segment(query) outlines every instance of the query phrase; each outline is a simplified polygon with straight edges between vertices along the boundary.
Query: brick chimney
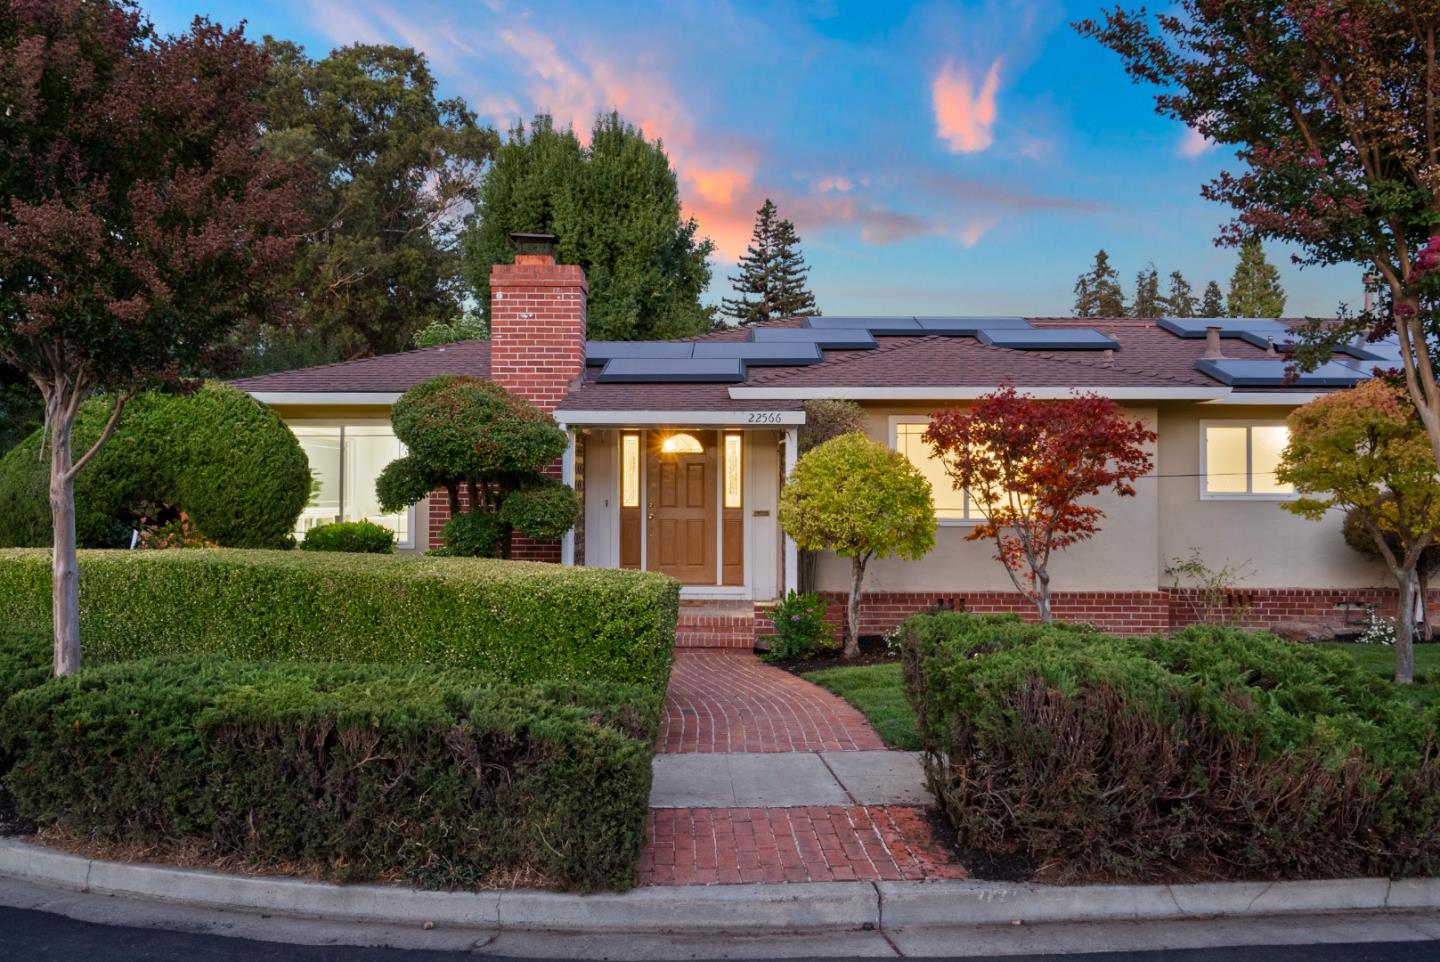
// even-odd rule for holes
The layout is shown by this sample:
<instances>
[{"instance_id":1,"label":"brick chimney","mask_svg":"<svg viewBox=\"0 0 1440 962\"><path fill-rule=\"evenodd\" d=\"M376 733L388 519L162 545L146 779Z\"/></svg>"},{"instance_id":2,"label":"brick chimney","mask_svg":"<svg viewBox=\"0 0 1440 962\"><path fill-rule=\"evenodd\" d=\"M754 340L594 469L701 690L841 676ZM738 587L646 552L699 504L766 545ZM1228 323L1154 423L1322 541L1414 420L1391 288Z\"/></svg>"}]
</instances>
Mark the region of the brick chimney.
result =
<instances>
[{"instance_id":1,"label":"brick chimney","mask_svg":"<svg viewBox=\"0 0 1440 962\"><path fill-rule=\"evenodd\" d=\"M551 413L584 370L588 285L583 269L577 265L560 265L555 262L556 237L546 234L512 233L517 250L514 264L495 264L490 273L491 299L490 311L491 379Z\"/></svg>"}]
</instances>

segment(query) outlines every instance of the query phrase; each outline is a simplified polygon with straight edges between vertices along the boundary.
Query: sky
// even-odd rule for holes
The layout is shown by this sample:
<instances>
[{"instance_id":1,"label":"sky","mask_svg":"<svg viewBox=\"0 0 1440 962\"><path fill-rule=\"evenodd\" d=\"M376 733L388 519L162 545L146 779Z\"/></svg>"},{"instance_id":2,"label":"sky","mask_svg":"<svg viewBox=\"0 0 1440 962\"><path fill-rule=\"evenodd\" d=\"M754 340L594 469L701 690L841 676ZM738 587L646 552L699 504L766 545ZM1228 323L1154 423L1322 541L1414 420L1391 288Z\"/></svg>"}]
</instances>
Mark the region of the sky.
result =
<instances>
[{"instance_id":1,"label":"sky","mask_svg":"<svg viewBox=\"0 0 1440 962\"><path fill-rule=\"evenodd\" d=\"M1233 154L1154 112L1152 90L1131 84L1117 56L1071 29L1073 20L1098 14L1103 0L919 3L836 0L760 3L719 0L644 4L600 0L517 3L506 0L147 0L144 6L161 29L181 31L195 14L302 43L315 58L342 44L386 42L412 46L426 53L444 96L462 96L483 120L502 130L541 111L586 133L597 113L613 108L663 142L677 174L684 209L717 244L708 303L731 293L728 279L749 238L756 210L767 196L797 225L819 306L827 314L1069 315L1075 279L1103 246L1130 294L1136 272L1153 262L1163 276L1180 269L1198 293L1209 279L1226 286L1237 254L1213 244L1229 209L1200 198L1200 187L1234 161ZM1289 296L1286 314L1333 315L1339 303L1361 300L1360 270L1348 267L1298 269L1281 245L1266 245Z\"/></svg>"}]
</instances>

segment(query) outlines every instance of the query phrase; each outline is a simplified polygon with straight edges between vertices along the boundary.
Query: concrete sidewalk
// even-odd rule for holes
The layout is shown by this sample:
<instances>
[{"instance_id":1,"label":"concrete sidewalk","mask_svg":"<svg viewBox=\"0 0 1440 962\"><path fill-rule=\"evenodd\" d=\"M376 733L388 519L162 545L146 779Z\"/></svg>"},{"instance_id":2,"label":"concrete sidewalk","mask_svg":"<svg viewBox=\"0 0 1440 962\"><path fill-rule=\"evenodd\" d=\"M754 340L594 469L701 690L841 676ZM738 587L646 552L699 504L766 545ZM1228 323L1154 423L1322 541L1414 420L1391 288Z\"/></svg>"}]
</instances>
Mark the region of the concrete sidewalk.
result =
<instances>
[{"instance_id":1,"label":"concrete sidewalk","mask_svg":"<svg viewBox=\"0 0 1440 962\"><path fill-rule=\"evenodd\" d=\"M805 806L878 805L928 806L933 801L925 783L919 753L887 751L834 752L659 754L653 759L654 779L650 800L651 808L769 808Z\"/></svg>"}]
</instances>

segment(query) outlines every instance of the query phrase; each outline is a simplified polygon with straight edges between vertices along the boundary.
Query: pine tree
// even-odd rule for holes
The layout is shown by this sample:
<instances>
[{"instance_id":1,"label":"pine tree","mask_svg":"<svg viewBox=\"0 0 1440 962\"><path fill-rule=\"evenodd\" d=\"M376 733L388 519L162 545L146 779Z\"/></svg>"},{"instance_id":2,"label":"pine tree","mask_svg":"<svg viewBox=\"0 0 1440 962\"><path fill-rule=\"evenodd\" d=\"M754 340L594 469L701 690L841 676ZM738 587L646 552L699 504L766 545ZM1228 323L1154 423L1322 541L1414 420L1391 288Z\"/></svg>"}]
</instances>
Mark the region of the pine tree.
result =
<instances>
[{"instance_id":1,"label":"pine tree","mask_svg":"<svg viewBox=\"0 0 1440 962\"><path fill-rule=\"evenodd\" d=\"M1118 273L1109 263L1108 254L1102 248L1097 253L1091 270L1078 278L1074 288L1076 298L1074 312L1075 317L1119 317L1125 314L1124 295L1118 280Z\"/></svg>"},{"instance_id":2,"label":"pine tree","mask_svg":"<svg viewBox=\"0 0 1440 962\"><path fill-rule=\"evenodd\" d=\"M1135 297L1130 310L1130 316L1148 318L1157 317L1164 313L1164 301L1160 293L1158 272L1152 262L1147 268L1143 269L1137 274Z\"/></svg>"},{"instance_id":3,"label":"pine tree","mask_svg":"<svg viewBox=\"0 0 1440 962\"><path fill-rule=\"evenodd\" d=\"M1231 280L1227 308L1231 317L1254 317L1279 318L1284 311L1286 296L1280 283L1278 270L1266 260L1259 237L1249 237L1242 243L1239 261Z\"/></svg>"},{"instance_id":4,"label":"pine tree","mask_svg":"<svg viewBox=\"0 0 1440 962\"><path fill-rule=\"evenodd\" d=\"M1218 283L1212 280L1206 286L1200 306L1198 317L1217 318L1226 316L1223 292Z\"/></svg>"},{"instance_id":5,"label":"pine tree","mask_svg":"<svg viewBox=\"0 0 1440 962\"><path fill-rule=\"evenodd\" d=\"M774 319L793 316L814 316L819 314L813 294L806 288L806 276L809 270L799 249L799 239L792 222L778 218L777 207L768 197L757 213L751 242L738 264L739 276L729 278L739 297L722 299L721 313L742 325L761 324Z\"/></svg>"},{"instance_id":6,"label":"pine tree","mask_svg":"<svg viewBox=\"0 0 1440 962\"><path fill-rule=\"evenodd\" d=\"M1195 316L1200 301L1194 296L1192 287L1179 271L1172 271L1170 277L1169 294L1165 297L1163 306L1166 314L1173 317L1191 317Z\"/></svg>"}]
</instances>

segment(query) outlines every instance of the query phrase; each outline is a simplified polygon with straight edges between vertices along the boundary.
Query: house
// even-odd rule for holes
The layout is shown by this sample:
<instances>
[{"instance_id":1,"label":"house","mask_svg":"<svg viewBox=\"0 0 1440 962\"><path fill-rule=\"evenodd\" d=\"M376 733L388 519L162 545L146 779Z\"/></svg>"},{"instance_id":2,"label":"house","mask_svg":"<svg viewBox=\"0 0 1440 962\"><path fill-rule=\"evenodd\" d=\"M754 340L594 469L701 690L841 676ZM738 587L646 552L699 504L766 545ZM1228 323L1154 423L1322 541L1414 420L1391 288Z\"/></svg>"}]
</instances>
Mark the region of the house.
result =
<instances>
[{"instance_id":1,"label":"house","mask_svg":"<svg viewBox=\"0 0 1440 962\"><path fill-rule=\"evenodd\" d=\"M1286 324L1271 320L969 317L822 317L667 342L586 342L586 278L577 266L556 264L546 239L527 236L514 264L497 265L492 273L491 338L244 379L236 384L277 409L299 438L320 477L319 495L300 520L301 529L333 519L370 518L395 528L403 549L436 546L449 506L440 494L396 517L380 513L373 479L402 449L389 429L388 408L408 387L439 373L488 377L553 412L572 442L556 472L583 494L583 521L560 543L521 542L516 556L565 564L657 570L678 578L687 607L682 642L749 645L766 607L797 582L797 551L777 525L778 492L792 464L808 398L850 398L865 406L868 435L902 452L932 478L940 527L935 551L919 562L873 561L862 610L865 632L883 631L911 612L939 604L973 611L1026 610L987 543L966 541L976 507L949 485L920 439L930 411L968 401L1005 383L1039 398L1090 390L1114 399L1157 431L1154 472L1139 481L1135 498L1100 498L1107 515L1099 536L1068 551L1052 563L1055 613L1123 632L1153 631L1194 620L1203 598L1193 586L1176 589L1166 568L1195 552L1209 566L1241 569L1222 602L1254 624L1293 628L1359 626L1367 605L1394 603L1384 570L1344 545L1338 516L1317 525L1280 509L1292 493L1274 479L1275 462L1286 441L1285 416L1295 406L1396 362L1391 344L1350 345L1314 372L1286 379ZM847 588L848 563L822 556L817 587L839 598Z\"/></svg>"}]
</instances>

